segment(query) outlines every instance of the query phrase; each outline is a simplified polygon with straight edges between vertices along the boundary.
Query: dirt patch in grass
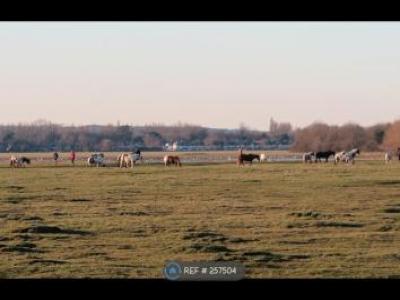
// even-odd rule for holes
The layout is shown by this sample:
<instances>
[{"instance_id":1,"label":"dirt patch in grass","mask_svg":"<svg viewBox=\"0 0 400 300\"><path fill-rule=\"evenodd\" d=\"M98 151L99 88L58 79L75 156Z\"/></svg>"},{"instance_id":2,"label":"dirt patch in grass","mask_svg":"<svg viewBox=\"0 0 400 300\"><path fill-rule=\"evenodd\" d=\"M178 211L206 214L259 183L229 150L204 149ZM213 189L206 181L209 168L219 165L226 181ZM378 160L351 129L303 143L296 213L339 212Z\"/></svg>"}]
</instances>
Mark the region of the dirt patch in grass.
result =
<instances>
[{"instance_id":1,"label":"dirt patch in grass","mask_svg":"<svg viewBox=\"0 0 400 300\"><path fill-rule=\"evenodd\" d=\"M286 254L274 253L270 251L251 251L247 252L244 252L237 257L235 258L243 262L247 262L252 261L250 262L274 263L287 262L293 260L300 260L309 259L311 255L299 254Z\"/></svg>"},{"instance_id":2,"label":"dirt patch in grass","mask_svg":"<svg viewBox=\"0 0 400 300\"><path fill-rule=\"evenodd\" d=\"M185 240L200 240L213 242L218 241L224 241L228 239L223 235L218 233L212 232L195 232L193 233L189 233L184 235L183 238Z\"/></svg>"},{"instance_id":3,"label":"dirt patch in grass","mask_svg":"<svg viewBox=\"0 0 400 300\"><path fill-rule=\"evenodd\" d=\"M364 225L360 223L344 222L318 222L314 224L316 225L314 226L319 227L347 227L356 228L363 227Z\"/></svg>"},{"instance_id":4,"label":"dirt patch in grass","mask_svg":"<svg viewBox=\"0 0 400 300\"><path fill-rule=\"evenodd\" d=\"M289 216L293 216L301 218L301 217L316 218L332 218L337 216L348 217L353 216L353 214L349 213L332 213L313 211L303 211L298 212L295 212L289 213Z\"/></svg>"},{"instance_id":5,"label":"dirt patch in grass","mask_svg":"<svg viewBox=\"0 0 400 300\"><path fill-rule=\"evenodd\" d=\"M65 264L67 263L66 261L56 260L41 260L35 259L37 260L33 260L29 262L30 265L39 264L52 265L56 264L57 265Z\"/></svg>"},{"instance_id":6,"label":"dirt patch in grass","mask_svg":"<svg viewBox=\"0 0 400 300\"><path fill-rule=\"evenodd\" d=\"M229 239L223 235L217 232L207 231L199 231L197 232L192 232L186 233L183 237L184 240L191 240L192 244L187 247L184 247L184 251L191 253L196 252L219 253L223 255L234 251L222 243Z\"/></svg>"},{"instance_id":7,"label":"dirt patch in grass","mask_svg":"<svg viewBox=\"0 0 400 300\"><path fill-rule=\"evenodd\" d=\"M22 196L9 196L5 198L5 201L9 203L16 204L18 204L25 200L31 199L33 198Z\"/></svg>"},{"instance_id":8,"label":"dirt patch in grass","mask_svg":"<svg viewBox=\"0 0 400 300\"><path fill-rule=\"evenodd\" d=\"M273 261L278 262L287 261L287 260L284 255L270 252L268 251L252 251L248 252L245 252L241 254L242 260L248 260L262 262L269 262Z\"/></svg>"},{"instance_id":9,"label":"dirt patch in grass","mask_svg":"<svg viewBox=\"0 0 400 300\"><path fill-rule=\"evenodd\" d=\"M400 213L400 207L390 207L392 208L387 208L382 211L385 213Z\"/></svg>"},{"instance_id":10,"label":"dirt patch in grass","mask_svg":"<svg viewBox=\"0 0 400 300\"><path fill-rule=\"evenodd\" d=\"M121 212L120 215L136 216L147 216L150 214L145 212L139 211L137 212Z\"/></svg>"},{"instance_id":11,"label":"dirt patch in grass","mask_svg":"<svg viewBox=\"0 0 400 300\"><path fill-rule=\"evenodd\" d=\"M251 239L235 238L230 238L227 240L231 243L245 243L259 241L258 239Z\"/></svg>"},{"instance_id":12,"label":"dirt patch in grass","mask_svg":"<svg viewBox=\"0 0 400 300\"><path fill-rule=\"evenodd\" d=\"M40 217L36 216L25 216L22 214L8 214L6 218L6 220L14 220L31 221L41 221L44 220Z\"/></svg>"},{"instance_id":13,"label":"dirt patch in grass","mask_svg":"<svg viewBox=\"0 0 400 300\"><path fill-rule=\"evenodd\" d=\"M69 200L72 202L88 202L92 201L92 200L84 198L76 198Z\"/></svg>"},{"instance_id":14,"label":"dirt patch in grass","mask_svg":"<svg viewBox=\"0 0 400 300\"><path fill-rule=\"evenodd\" d=\"M7 186L4 188L10 189L15 191L16 190L18 191L23 190L26 188L22 186L10 185L11 186Z\"/></svg>"},{"instance_id":15,"label":"dirt patch in grass","mask_svg":"<svg viewBox=\"0 0 400 300\"><path fill-rule=\"evenodd\" d=\"M42 221L44 220L40 217L36 216L25 216L24 218L23 216L21 220L28 221Z\"/></svg>"},{"instance_id":16,"label":"dirt patch in grass","mask_svg":"<svg viewBox=\"0 0 400 300\"><path fill-rule=\"evenodd\" d=\"M188 247L185 248L186 251L190 253L195 252L200 252L217 253L224 252L224 253L228 252L232 252L234 251L230 249L223 245L211 245L197 244L193 244Z\"/></svg>"},{"instance_id":17,"label":"dirt patch in grass","mask_svg":"<svg viewBox=\"0 0 400 300\"><path fill-rule=\"evenodd\" d=\"M20 233L27 233L48 234L69 234L74 235L72 234L79 235L87 235L91 234L90 232L86 231L70 229L62 229L56 226L33 226L27 228L16 230L13 232Z\"/></svg>"},{"instance_id":18,"label":"dirt patch in grass","mask_svg":"<svg viewBox=\"0 0 400 300\"><path fill-rule=\"evenodd\" d=\"M301 222L293 222L295 223L290 223L285 226L289 229L296 228L304 228L309 227L312 225L309 223L305 222L299 223Z\"/></svg>"},{"instance_id":19,"label":"dirt patch in grass","mask_svg":"<svg viewBox=\"0 0 400 300\"><path fill-rule=\"evenodd\" d=\"M52 215L55 216L62 216L69 215L67 213L59 212L53 212Z\"/></svg>"},{"instance_id":20,"label":"dirt patch in grass","mask_svg":"<svg viewBox=\"0 0 400 300\"><path fill-rule=\"evenodd\" d=\"M282 244L299 245L303 245L315 243L318 240L316 239L307 239L305 240L283 240L279 242Z\"/></svg>"},{"instance_id":21,"label":"dirt patch in grass","mask_svg":"<svg viewBox=\"0 0 400 300\"><path fill-rule=\"evenodd\" d=\"M383 226L382 226L377 229L377 231L384 232L390 231L394 228L393 227L389 225L385 225Z\"/></svg>"},{"instance_id":22,"label":"dirt patch in grass","mask_svg":"<svg viewBox=\"0 0 400 300\"><path fill-rule=\"evenodd\" d=\"M307 211L305 212L294 212L289 214L290 216L303 217L307 217L316 218L322 215L322 213L318 212L311 211Z\"/></svg>"},{"instance_id":23,"label":"dirt patch in grass","mask_svg":"<svg viewBox=\"0 0 400 300\"><path fill-rule=\"evenodd\" d=\"M24 241L33 240L40 240L41 238L41 237L33 235L23 234L19 235L16 236L16 237Z\"/></svg>"},{"instance_id":24,"label":"dirt patch in grass","mask_svg":"<svg viewBox=\"0 0 400 300\"><path fill-rule=\"evenodd\" d=\"M374 182L378 185L382 185L386 186L391 185L400 185L400 180L386 180L384 181L376 181Z\"/></svg>"},{"instance_id":25,"label":"dirt patch in grass","mask_svg":"<svg viewBox=\"0 0 400 300\"><path fill-rule=\"evenodd\" d=\"M36 244L24 242L21 243L16 245L8 246L2 248L2 252L10 252L29 253L43 253L44 251L37 248Z\"/></svg>"}]
</instances>

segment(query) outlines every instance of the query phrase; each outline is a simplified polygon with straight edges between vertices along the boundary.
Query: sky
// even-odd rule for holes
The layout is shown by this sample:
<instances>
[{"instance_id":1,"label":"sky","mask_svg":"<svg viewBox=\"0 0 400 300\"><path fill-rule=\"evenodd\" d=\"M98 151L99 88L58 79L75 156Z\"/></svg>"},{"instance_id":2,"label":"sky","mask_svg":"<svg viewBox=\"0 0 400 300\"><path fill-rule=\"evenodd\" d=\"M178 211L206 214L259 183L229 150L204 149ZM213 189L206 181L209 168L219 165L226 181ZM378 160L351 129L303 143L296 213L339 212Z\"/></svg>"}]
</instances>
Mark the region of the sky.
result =
<instances>
[{"instance_id":1,"label":"sky","mask_svg":"<svg viewBox=\"0 0 400 300\"><path fill-rule=\"evenodd\" d=\"M218 128L234 128L245 125L253 129L268 130L270 117L278 121L290 122L296 127L306 126L316 121L339 125L353 121L367 127L379 122L390 122L400 118L400 22L0 22L0 124L25 123L43 119L64 125L105 124L128 124L135 125L158 124L173 125L179 122Z\"/></svg>"}]
</instances>

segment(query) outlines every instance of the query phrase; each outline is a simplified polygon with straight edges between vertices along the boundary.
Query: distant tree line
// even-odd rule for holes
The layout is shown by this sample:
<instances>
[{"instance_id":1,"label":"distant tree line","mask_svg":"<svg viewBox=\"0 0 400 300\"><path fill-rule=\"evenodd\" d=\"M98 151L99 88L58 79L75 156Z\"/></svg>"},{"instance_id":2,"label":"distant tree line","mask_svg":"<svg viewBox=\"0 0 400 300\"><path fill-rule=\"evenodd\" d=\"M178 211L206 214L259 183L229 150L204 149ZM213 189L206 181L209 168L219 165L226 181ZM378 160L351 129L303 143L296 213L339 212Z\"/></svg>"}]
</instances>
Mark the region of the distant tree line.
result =
<instances>
[{"instance_id":1,"label":"distant tree line","mask_svg":"<svg viewBox=\"0 0 400 300\"><path fill-rule=\"evenodd\" d=\"M285 146L293 151L325 151L329 150L338 151L346 150L357 147L365 151L390 150L396 150L400 145L400 120L392 123L384 123L366 127L351 123L340 126L329 125L318 122L303 128L294 129L290 123L284 122L277 122L271 118L268 130L264 131L250 129L243 125L236 129L218 129L186 124L180 124L173 126L166 126L158 124L143 126L113 125L65 126L45 121L38 121L28 124L6 125L0 125L0 152L28 152L51 151L128 151L138 148L145 150L162 150L166 143L178 142L179 145L209 147L215 149L224 149L224 147L241 146L253 146L260 149L271 149Z\"/></svg>"},{"instance_id":2,"label":"distant tree line","mask_svg":"<svg viewBox=\"0 0 400 300\"><path fill-rule=\"evenodd\" d=\"M332 126L322 123L314 123L307 127L295 130L294 135L294 143L290 150L297 151L326 151L330 150L337 151L348 150L354 148L359 148L365 151L394 150L400 147L400 120L393 123L378 124L368 127L363 127L357 124L349 123L342 126Z\"/></svg>"},{"instance_id":3,"label":"distant tree line","mask_svg":"<svg viewBox=\"0 0 400 300\"><path fill-rule=\"evenodd\" d=\"M145 150L161 150L166 143L178 142L179 145L202 146L211 146L215 148L236 145L253 145L260 148L282 145L290 146L295 141L291 126L284 129L286 125L282 126L278 123L273 132L252 130L243 125L236 129L217 129L185 124L181 124L174 126L155 125L141 126L115 125L69 126L64 126L45 121L37 121L29 124L7 125L0 125L0 152L28 152L51 151L127 151L137 148Z\"/></svg>"}]
</instances>

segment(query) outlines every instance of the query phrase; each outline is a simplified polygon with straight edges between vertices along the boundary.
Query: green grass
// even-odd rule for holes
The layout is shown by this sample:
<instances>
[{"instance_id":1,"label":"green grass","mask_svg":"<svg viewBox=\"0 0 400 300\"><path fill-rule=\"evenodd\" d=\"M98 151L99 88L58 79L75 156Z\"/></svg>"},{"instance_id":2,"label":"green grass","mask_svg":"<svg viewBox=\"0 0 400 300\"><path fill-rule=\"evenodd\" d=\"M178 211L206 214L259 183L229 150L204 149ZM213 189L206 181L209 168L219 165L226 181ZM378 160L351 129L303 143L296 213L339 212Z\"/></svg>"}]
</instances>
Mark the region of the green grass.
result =
<instances>
[{"instance_id":1,"label":"green grass","mask_svg":"<svg viewBox=\"0 0 400 300\"><path fill-rule=\"evenodd\" d=\"M140 165L133 169L106 168L66 167L38 164L22 169L10 169L5 163L0 166L0 278L80 278L84 277L149 278L162 278L162 269L166 260L233 260L242 262L246 267L248 278L371 277L391 277L400 275L400 164L396 162L386 165L380 161L361 161L352 166L327 164L275 163L255 164L251 167L239 167L234 164L190 165L185 163L182 168L166 168L161 165Z\"/></svg>"}]
</instances>

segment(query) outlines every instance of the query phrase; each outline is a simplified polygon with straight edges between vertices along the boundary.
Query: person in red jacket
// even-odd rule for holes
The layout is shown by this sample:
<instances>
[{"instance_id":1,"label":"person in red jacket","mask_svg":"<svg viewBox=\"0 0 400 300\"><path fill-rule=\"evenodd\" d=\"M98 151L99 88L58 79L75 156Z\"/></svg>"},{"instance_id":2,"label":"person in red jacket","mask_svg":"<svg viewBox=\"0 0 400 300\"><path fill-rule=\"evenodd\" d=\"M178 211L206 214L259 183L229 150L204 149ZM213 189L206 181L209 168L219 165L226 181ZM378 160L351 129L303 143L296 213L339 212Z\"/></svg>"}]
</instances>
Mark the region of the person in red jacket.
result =
<instances>
[{"instance_id":1,"label":"person in red jacket","mask_svg":"<svg viewBox=\"0 0 400 300\"><path fill-rule=\"evenodd\" d=\"M76 155L75 151L71 151L70 155L70 159L73 166L75 164L76 156Z\"/></svg>"}]
</instances>

